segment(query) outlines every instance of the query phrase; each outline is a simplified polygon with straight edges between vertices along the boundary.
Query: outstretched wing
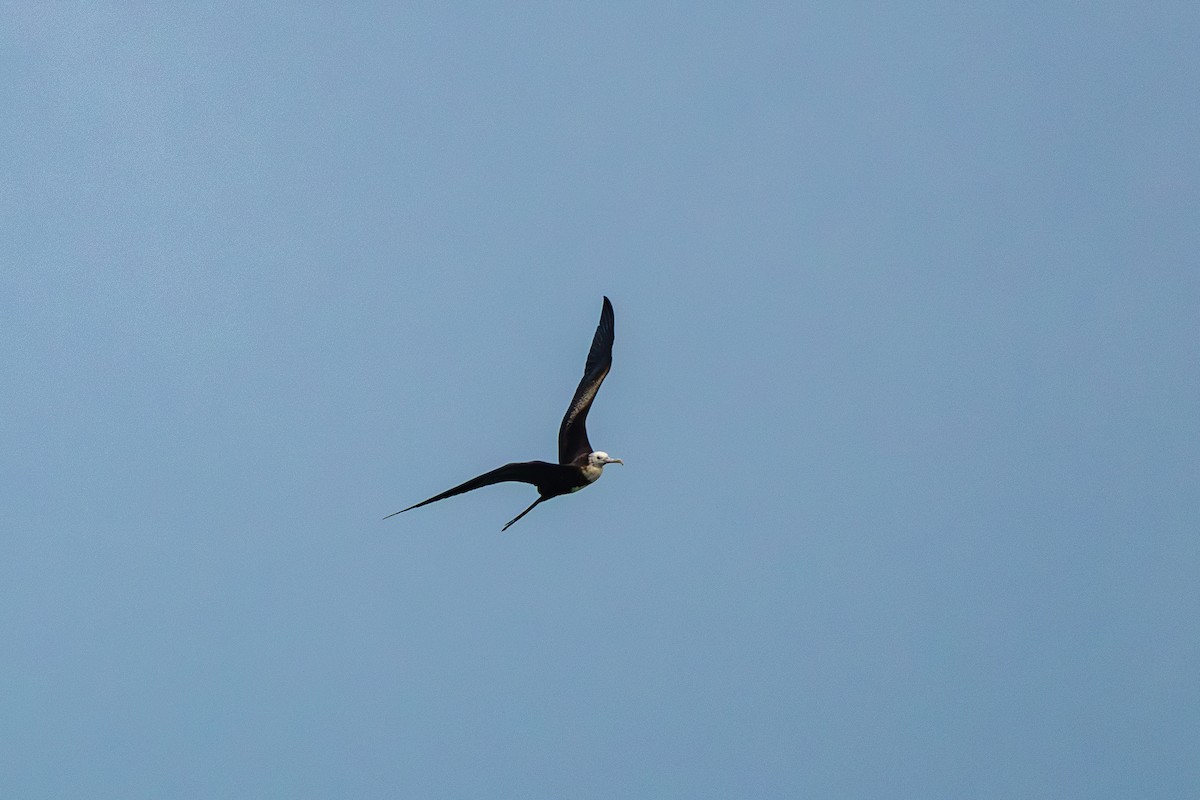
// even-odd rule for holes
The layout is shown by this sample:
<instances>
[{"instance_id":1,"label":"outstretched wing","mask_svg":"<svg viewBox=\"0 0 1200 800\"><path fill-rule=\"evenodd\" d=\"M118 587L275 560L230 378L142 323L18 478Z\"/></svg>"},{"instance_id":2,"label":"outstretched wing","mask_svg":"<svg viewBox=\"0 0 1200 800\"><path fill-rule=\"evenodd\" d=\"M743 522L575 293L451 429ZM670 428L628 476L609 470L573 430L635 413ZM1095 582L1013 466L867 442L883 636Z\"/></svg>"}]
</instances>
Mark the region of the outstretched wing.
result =
<instances>
[{"instance_id":1,"label":"outstretched wing","mask_svg":"<svg viewBox=\"0 0 1200 800\"><path fill-rule=\"evenodd\" d=\"M614 315L612 305L608 298L604 296L601 317L590 348L585 367L584 374L561 424L559 435L559 458L561 464L569 464L578 457L592 452L585 426L587 414L601 384L611 368L614 337Z\"/></svg>"},{"instance_id":2,"label":"outstretched wing","mask_svg":"<svg viewBox=\"0 0 1200 800\"><path fill-rule=\"evenodd\" d=\"M435 496L389 515L385 519L410 510L479 488L502 482L524 482L538 486L553 482L562 468L558 465L539 461L510 463L474 478Z\"/></svg>"}]
</instances>

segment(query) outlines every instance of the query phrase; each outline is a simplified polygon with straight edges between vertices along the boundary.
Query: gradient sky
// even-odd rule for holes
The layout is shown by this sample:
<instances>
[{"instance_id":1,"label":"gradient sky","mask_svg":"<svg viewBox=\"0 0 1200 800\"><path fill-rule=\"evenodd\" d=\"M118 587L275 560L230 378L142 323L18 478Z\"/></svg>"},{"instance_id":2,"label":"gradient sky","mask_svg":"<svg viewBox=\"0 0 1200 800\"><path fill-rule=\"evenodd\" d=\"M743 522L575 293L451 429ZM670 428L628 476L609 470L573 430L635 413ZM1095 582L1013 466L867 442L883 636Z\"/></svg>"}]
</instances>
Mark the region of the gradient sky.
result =
<instances>
[{"instance_id":1,"label":"gradient sky","mask_svg":"<svg viewBox=\"0 0 1200 800\"><path fill-rule=\"evenodd\" d=\"M0 458L4 490L0 571L0 796L18 798L485 798L1194 798L1200 778L1200 9L1194 3L824 4L141 4L0 3L0 319ZM544 504L502 536L498 529L534 498L531 486L499 485L384 521L381 517L506 461L554 457L557 425L578 379L605 293L616 306L615 364L589 418L592 444L625 460L585 492Z\"/></svg>"}]
</instances>

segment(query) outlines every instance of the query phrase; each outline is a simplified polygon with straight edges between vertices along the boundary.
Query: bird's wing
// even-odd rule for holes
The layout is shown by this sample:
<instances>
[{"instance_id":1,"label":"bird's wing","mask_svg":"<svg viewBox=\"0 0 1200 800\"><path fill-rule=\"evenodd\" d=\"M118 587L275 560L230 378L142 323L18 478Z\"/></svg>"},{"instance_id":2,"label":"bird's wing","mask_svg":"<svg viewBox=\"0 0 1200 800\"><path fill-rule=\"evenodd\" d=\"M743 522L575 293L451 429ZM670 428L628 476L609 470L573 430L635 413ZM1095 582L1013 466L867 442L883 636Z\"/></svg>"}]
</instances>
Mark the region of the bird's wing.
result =
<instances>
[{"instance_id":1,"label":"bird's wing","mask_svg":"<svg viewBox=\"0 0 1200 800\"><path fill-rule=\"evenodd\" d=\"M587 358L584 373L562 422L559 434L559 458L561 464L569 464L579 456L592 452L585 426L587 414L601 384L611 368L614 337L614 315L612 305L608 298L604 296L601 316Z\"/></svg>"},{"instance_id":2,"label":"bird's wing","mask_svg":"<svg viewBox=\"0 0 1200 800\"><path fill-rule=\"evenodd\" d=\"M479 488L502 482L524 482L539 486L553 481L562 468L558 465L539 461L510 463L476 477L435 496L389 515L385 519L410 510Z\"/></svg>"}]
</instances>

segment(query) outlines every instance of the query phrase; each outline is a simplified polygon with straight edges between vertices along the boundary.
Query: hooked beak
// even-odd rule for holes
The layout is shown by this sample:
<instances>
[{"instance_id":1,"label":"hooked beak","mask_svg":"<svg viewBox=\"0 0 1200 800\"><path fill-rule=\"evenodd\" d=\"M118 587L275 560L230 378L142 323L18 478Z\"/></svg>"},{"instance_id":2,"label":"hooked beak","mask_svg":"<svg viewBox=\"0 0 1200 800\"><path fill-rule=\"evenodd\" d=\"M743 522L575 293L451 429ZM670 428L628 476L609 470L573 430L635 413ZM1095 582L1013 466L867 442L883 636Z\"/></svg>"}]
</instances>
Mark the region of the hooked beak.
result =
<instances>
[{"instance_id":1,"label":"hooked beak","mask_svg":"<svg viewBox=\"0 0 1200 800\"><path fill-rule=\"evenodd\" d=\"M606 458L606 464L615 463L623 465L625 463L621 459L615 458Z\"/></svg>"}]
</instances>

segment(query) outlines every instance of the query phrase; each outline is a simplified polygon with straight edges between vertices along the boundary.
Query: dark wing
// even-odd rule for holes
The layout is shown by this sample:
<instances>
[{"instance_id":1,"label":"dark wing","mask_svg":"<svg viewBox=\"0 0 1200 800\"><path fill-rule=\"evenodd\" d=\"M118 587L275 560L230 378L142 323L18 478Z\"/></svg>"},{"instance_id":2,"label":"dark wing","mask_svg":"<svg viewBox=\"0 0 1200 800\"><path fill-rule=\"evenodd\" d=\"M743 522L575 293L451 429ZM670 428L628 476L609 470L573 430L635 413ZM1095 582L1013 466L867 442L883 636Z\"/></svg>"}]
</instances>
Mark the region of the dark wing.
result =
<instances>
[{"instance_id":1,"label":"dark wing","mask_svg":"<svg viewBox=\"0 0 1200 800\"><path fill-rule=\"evenodd\" d=\"M432 503L479 488L502 482L524 482L538 486L553 482L561 470L559 465L539 461L510 463L474 478L435 496L397 512L388 515L383 519Z\"/></svg>"},{"instance_id":2,"label":"dark wing","mask_svg":"<svg viewBox=\"0 0 1200 800\"><path fill-rule=\"evenodd\" d=\"M559 458L561 464L569 464L578 457L592 452L585 426L587 414L601 384L611 368L614 337L614 315L612 305L608 298L604 296L601 317L590 348L585 367L584 374L561 424L559 435Z\"/></svg>"}]
</instances>

